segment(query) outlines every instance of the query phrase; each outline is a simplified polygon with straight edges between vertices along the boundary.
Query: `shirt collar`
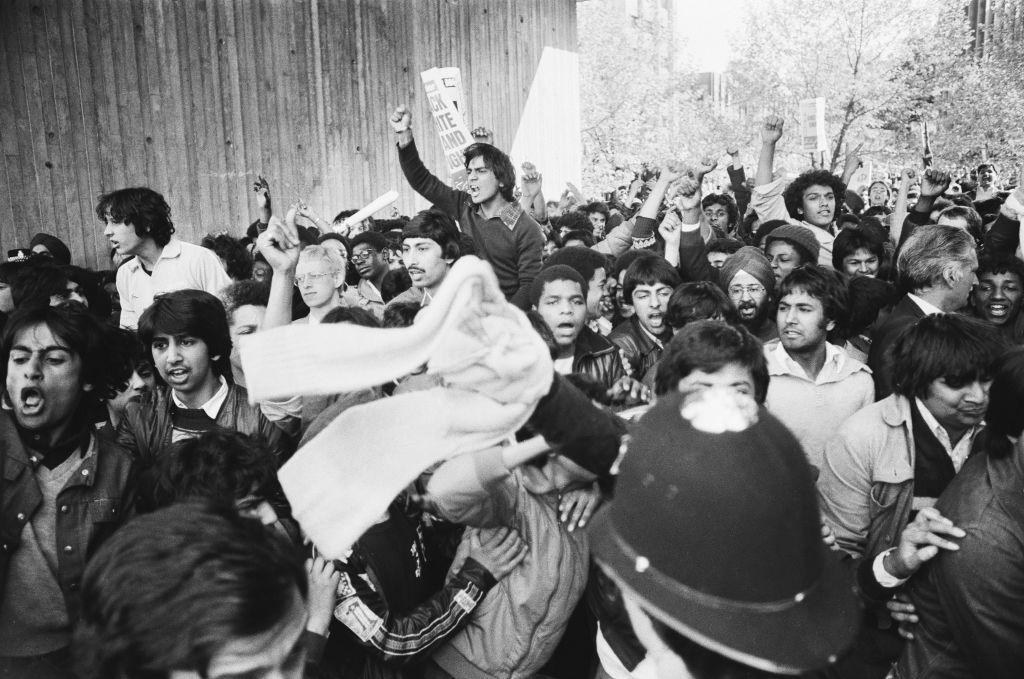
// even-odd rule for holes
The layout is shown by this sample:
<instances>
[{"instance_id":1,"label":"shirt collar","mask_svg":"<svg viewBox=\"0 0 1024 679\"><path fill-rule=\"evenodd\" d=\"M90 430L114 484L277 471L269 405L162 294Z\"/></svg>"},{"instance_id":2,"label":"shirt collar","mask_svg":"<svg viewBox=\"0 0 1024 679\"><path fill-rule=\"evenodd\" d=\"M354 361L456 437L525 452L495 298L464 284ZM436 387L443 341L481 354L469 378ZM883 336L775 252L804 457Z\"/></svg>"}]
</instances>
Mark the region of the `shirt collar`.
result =
<instances>
[{"instance_id":1,"label":"shirt collar","mask_svg":"<svg viewBox=\"0 0 1024 679\"><path fill-rule=\"evenodd\" d=\"M771 374L798 376L810 380L802 366L791 357L785 349L780 339L773 350L775 360L774 365L769 365ZM839 373L845 364L847 356L846 352L836 345L825 342L826 357L822 370L817 377L819 382L826 374L826 370L830 365L834 366L834 373Z\"/></svg>"},{"instance_id":2,"label":"shirt collar","mask_svg":"<svg viewBox=\"0 0 1024 679\"><path fill-rule=\"evenodd\" d=\"M162 249L157 262L164 259L170 259L180 257L182 252L181 243L178 239L172 237ZM143 267L139 256L134 256L123 265L134 272Z\"/></svg>"},{"instance_id":3,"label":"shirt collar","mask_svg":"<svg viewBox=\"0 0 1024 679\"><path fill-rule=\"evenodd\" d=\"M219 380L221 385L217 392L205 403L200 407L211 419L215 420L228 394L228 386L224 378L220 376ZM174 405L181 409L191 409L180 401L172 388L171 394Z\"/></svg>"},{"instance_id":4,"label":"shirt collar","mask_svg":"<svg viewBox=\"0 0 1024 679\"><path fill-rule=\"evenodd\" d=\"M950 457L957 473L971 451L973 441L978 432L984 427L984 422L975 425L968 430L957 444L953 446L948 433L920 399L915 397L915 402L922 419L932 432Z\"/></svg>"},{"instance_id":5,"label":"shirt collar","mask_svg":"<svg viewBox=\"0 0 1024 679\"><path fill-rule=\"evenodd\" d=\"M508 203L498 212L497 216L505 225L509 230L513 230L520 216L523 212L522 208L514 201Z\"/></svg>"},{"instance_id":6,"label":"shirt collar","mask_svg":"<svg viewBox=\"0 0 1024 679\"><path fill-rule=\"evenodd\" d=\"M920 297L912 293L908 293L908 297L927 315L932 315L945 313L942 310Z\"/></svg>"}]
</instances>

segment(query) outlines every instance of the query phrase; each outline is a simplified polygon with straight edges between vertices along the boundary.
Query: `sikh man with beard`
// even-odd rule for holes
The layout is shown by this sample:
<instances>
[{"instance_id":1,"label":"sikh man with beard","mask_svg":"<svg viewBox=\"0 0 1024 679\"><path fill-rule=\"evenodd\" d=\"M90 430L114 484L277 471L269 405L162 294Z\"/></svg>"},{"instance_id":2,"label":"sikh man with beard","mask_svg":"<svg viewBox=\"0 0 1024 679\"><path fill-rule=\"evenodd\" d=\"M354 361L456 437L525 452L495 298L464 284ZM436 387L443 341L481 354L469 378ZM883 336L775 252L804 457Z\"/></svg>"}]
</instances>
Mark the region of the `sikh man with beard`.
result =
<instances>
[{"instance_id":1,"label":"sikh man with beard","mask_svg":"<svg viewBox=\"0 0 1024 679\"><path fill-rule=\"evenodd\" d=\"M770 263L759 249L747 245L739 250L727 260L720 270L719 280L739 314L740 322L756 337L763 343L779 338L778 328L771 316L771 301L774 293L775 279Z\"/></svg>"}]
</instances>

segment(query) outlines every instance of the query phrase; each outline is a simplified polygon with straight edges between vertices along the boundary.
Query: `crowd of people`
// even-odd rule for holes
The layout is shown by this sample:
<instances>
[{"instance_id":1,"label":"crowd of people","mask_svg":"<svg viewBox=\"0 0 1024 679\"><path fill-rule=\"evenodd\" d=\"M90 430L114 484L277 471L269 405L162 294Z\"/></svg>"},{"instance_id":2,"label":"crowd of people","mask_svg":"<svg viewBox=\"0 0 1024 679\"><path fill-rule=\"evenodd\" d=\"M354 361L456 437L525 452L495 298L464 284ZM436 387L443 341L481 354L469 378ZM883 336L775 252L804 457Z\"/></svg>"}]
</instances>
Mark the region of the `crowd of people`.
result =
<instances>
[{"instance_id":1,"label":"crowd of people","mask_svg":"<svg viewBox=\"0 0 1024 679\"><path fill-rule=\"evenodd\" d=\"M840 177L818 166L788 178L775 166L784 120L767 117L752 179L737 149L728 149L727 180L715 186L716 159L644 168L628 183L587 200L573 185L548 201L540 167L515 165L482 128L464 153L466 176L457 189L432 174L418 154L410 111L400 106L388 117L405 180L431 207L410 217L354 221L351 208L328 221L300 202L279 210L263 177L254 182L254 222L189 244L176 237L169 205L154 188L124 188L101 195L94 211L111 246L111 271L90 271L59 237L42 232L0 264L0 367L4 381L0 455L0 677L111 679L281 677L468 679L742 678L787 675L859 679L1008 678L1024 664L1024 332L1023 187L1004 183L994 163L954 174L930 167L852 187L860 159L851 154ZM312 385L268 396L267 383L301 370L359 374L335 390ZM326 346L316 355L284 340L312 336L334 323L360 345ZM373 499L366 525L331 514L345 492ZM360 460L362 486L331 486L330 458ZM404 474L415 479L394 496L374 497L377 491ZM272 369L253 349L259 339L277 347ZM339 548L331 533L343 524L358 536ZM372 466L374 456L416 468Z\"/></svg>"}]
</instances>

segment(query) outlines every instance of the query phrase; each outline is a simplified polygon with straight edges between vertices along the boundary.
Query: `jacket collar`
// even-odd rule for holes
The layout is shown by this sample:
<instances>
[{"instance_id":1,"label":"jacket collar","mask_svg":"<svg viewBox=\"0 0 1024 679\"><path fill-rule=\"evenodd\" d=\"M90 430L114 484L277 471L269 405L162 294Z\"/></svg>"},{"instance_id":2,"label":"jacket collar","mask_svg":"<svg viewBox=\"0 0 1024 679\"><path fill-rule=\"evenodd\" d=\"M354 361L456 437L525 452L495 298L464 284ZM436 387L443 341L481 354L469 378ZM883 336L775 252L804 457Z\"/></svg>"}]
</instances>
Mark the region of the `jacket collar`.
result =
<instances>
[{"instance_id":1,"label":"jacket collar","mask_svg":"<svg viewBox=\"0 0 1024 679\"><path fill-rule=\"evenodd\" d=\"M903 425L910 427L911 423L911 409L909 400L904 396L897 394L892 394L881 402L881 413L883 420L888 426L895 427Z\"/></svg>"},{"instance_id":2,"label":"jacket collar","mask_svg":"<svg viewBox=\"0 0 1024 679\"><path fill-rule=\"evenodd\" d=\"M605 338L589 328L585 326L576 341L574 349L574 358L577 359L590 356L599 356L616 350L615 345Z\"/></svg>"}]
</instances>

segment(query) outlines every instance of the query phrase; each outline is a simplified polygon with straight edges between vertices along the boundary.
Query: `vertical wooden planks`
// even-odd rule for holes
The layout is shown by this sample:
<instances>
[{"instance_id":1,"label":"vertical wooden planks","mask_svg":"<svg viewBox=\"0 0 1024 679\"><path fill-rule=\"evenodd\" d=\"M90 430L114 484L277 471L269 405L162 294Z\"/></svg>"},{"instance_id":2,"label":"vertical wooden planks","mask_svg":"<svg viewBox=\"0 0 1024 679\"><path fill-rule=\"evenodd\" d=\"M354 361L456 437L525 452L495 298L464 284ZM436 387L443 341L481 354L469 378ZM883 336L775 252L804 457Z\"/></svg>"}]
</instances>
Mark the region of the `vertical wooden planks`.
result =
<instances>
[{"instance_id":1,"label":"vertical wooden planks","mask_svg":"<svg viewBox=\"0 0 1024 679\"><path fill-rule=\"evenodd\" d=\"M418 73L432 66L456 65L462 68L470 125L490 125L500 146L510 146L545 44L575 51L575 0L255 0L8 0L0 6L0 245L11 248L47 227L68 243L78 261L107 268L107 243L92 212L98 194L129 185L148 185L166 195L181 238L195 241L206 232L227 228L239 234L256 214L250 183L261 172L269 178L278 214L300 195L328 220L340 209L359 206L389 187L400 190L399 211L410 215L417 200L401 176L387 115L400 102L412 107L421 154L430 169L443 174L443 159Z\"/></svg>"}]
</instances>

